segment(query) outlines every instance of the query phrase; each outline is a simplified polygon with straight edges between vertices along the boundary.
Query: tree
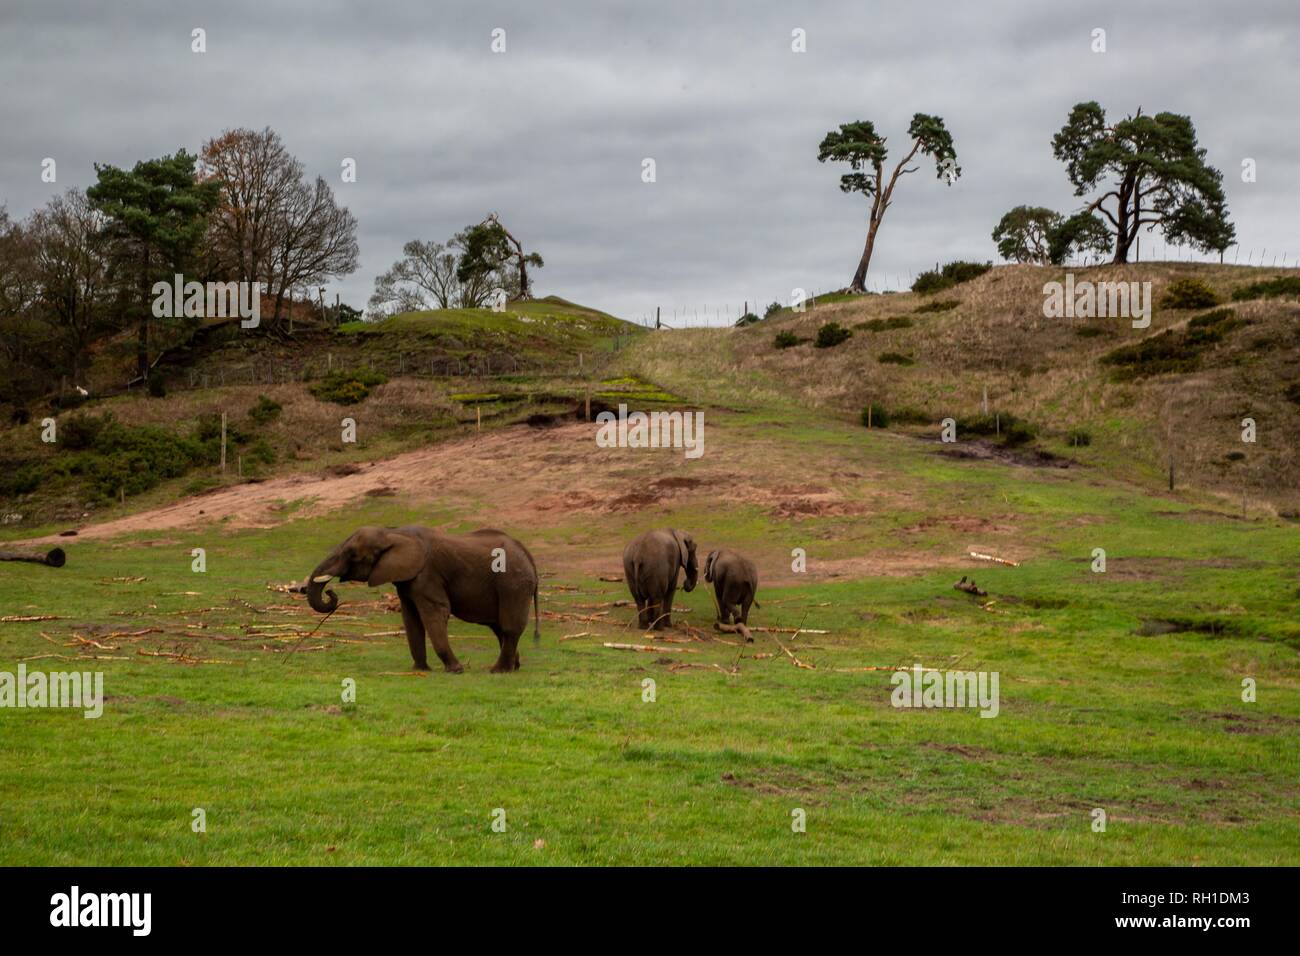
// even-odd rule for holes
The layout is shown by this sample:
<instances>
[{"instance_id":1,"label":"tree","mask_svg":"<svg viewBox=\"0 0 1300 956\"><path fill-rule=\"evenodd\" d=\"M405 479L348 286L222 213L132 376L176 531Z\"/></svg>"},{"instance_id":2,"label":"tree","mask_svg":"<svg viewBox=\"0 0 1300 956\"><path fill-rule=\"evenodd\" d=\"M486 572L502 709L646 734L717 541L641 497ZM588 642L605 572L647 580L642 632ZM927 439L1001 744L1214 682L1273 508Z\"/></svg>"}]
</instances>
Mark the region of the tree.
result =
<instances>
[{"instance_id":1,"label":"tree","mask_svg":"<svg viewBox=\"0 0 1300 956\"><path fill-rule=\"evenodd\" d=\"M128 254L126 262L133 263L138 286L137 379L146 382L149 375L149 342L150 296L153 280L183 270L199 249L207 228L208 218L219 198L220 185L214 181L198 182L195 170L196 158L182 149L173 155L139 162L129 171L110 165L95 165L98 181L86 191L92 206L109 218L108 233Z\"/></svg>"},{"instance_id":2,"label":"tree","mask_svg":"<svg viewBox=\"0 0 1300 956\"><path fill-rule=\"evenodd\" d=\"M0 401L11 401L19 406L31 394L39 390L48 362L47 350L42 347L49 334L48 326L38 318L38 291L33 264L33 243L25 225L11 220L5 208L0 205L0 360Z\"/></svg>"},{"instance_id":3,"label":"tree","mask_svg":"<svg viewBox=\"0 0 1300 956\"><path fill-rule=\"evenodd\" d=\"M504 272L510 257L510 251L502 231L485 223L469 226L453 238L452 245L459 249L456 277L461 289L462 306L468 308L479 307L487 303L495 289L501 288L509 299L511 290L506 287Z\"/></svg>"},{"instance_id":4,"label":"tree","mask_svg":"<svg viewBox=\"0 0 1300 956\"><path fill-rule=\"evenodd\" d=\"M492 211L484 221L484 225L497 229L507 244L505 259L514 261L518 271L517 290L517 298L528 300L532 298L530 281L528 277L527 267L531 265L537 268L543 267L544 263L542 257L536 252L525 254L521 243L500 222L496 213Z\"/></svg>"},{"instance_id":5,"label":"tree","mask_svg":"<svg viewBox=\"0 0 1300 956\"><path fill-rule=\"evenodd\" d=\"M1050 238L1052 231L1064 220L1060 214L1047 208L1021 205L1004 214L993 231L992 238L996 242L999 253L1006 260L1021 263L1046 264L1050 262Z\"/></svg>"},{"instance_id":6,"label":"tree","mask_svg":"<svg viewBox=\"0 0 1300 956\"><path fill-rule=\"evenodd\" d=\"M74 383L79 379L88 346L103 319L105 307L111 292L110 251L105 219L92 205L84 193L74 189L53 198L45 208L33 214L29 228L32 244L32 264L40 301L67 344L71 375Z\"/></svg>"},{"instance_id":7,"label":"tree","mask_svg":"<svg viewBox=\"0 0 1300 956\"><path fill-rule=\"evenodd\" d=\"M211 218L208 242L213 271L229 281L264 282L271 286L273 256L284 231L284 209L293 191L303 179L303 165L290 154L276 133L268 127L259 132L246 129L229 130L208 141L202 148L200 174L202 179L221 183L221 201Z\"/></svg>"},{"instance_id":8,"label":"tree","mask_svg":"<svg viewBox=\"0 0 1300 956\"><path fill-rule=\"evenodd\" d=\"M449 308L457 304L460 288L457 279L457 255L441 242L410 240L403 247L403 257L376 279L375 290L369 301L372 314L379 315L421 310L429 307L430 300L439 308Z\"/></svg>"},{"instance_id":9,"label":"tree","mask_svg":"<svg viewBox=\"0 0 1300 956\"><path fill-rule=\"evenodd\" d=\"M830 160L849 163L852 172L841 176L840 189L847 193L861 193L871 199L867 238L860 260L849 287L850 292L865 292L865 280L879 227L887 210L892 205L894 191L901 175L917 171L918 167L907 166L919 154L931 157L935 161L937 178L945 179L950 186L960 174L952 139L941 118L918 113L912 119L908 133L912 141L910 149L885 181L884 168L888 155L885 137L879 135L870 121L859 121L841 125L838 131L829 132L820 144L818 158L821 163Z\"/></svg>"},{"instance_id":10,"label":"tree","mask_svg":"<svg viewBox=\"0 0 1300 956\"><path fill-rule=\"evenodd\" d=\"M525 254L522 245L499 221L495 213L491 213L483 222L469 227L455 237L452 243L461 249L457 270L457 279L461 286L463 303L467 308L484 304L496 288L503 289L508 299L531 299L531 288L527 270L529 264L539 268L543 266L542 257L536 252Z\"/></svg>"},{"instance_id":11,"label":"tree","mask_svg":"<svg viewBox=\"0 0 1300 956\"><path fill-rule=\"evenodd\" d=\"M1104 112L1096 101L1077 104L1053 140L1054 156L1065 163L1077 196L1084 197L1099 189L1106 190L1086 205L1084 213L1100 211L1111 226L1115 263L1126 263L1139 229L1145 226L1149 232L1158 225L1168 241L1188 243L1205 251L1223 251L1235 241L1235 229L1229 221L1220 171L1205 163L1206 150L1198 145L1195 129L1189 117L1167 112L1147 117L1141 112L1108 126Z\"/></svg>"},{"instance_id":12,"label":"tree","mask_svg":"<svg viewBox=\"0 0 1300 956\"><path fill-rule=\"evenodd\" d=\"M1090 213L1079 213L1067 218L1049 208L1022 206L1014 208L1004 215L991 234L1003 258L1014 262L1044 264L1063 264L1069 256L1091 251L1103 254L1110 249L1111 234L1099 217Z\"/></svg>"},{"instance_id":13,"label":"tree","mask_svg":"<svg viewBox=\"0 0 1300 956\"><path fill-rule=\"evenodd\" d=\"M319 177L312 183L306 180L302 164L287 151L278 135L268 127L259 132L246 129L228 130L204 145L202 176L221 185L221 202L212 218L209 240L214 270L241 281L264 283L275 304L269 327L279 327L285 300L295 288L319 284L326 279L351 273L357 266L356 220L345 208L337 206L331 188Z\"/></svg>"},{"instance_id":14,"label":"tree","mask_svg":"<svg viewBox=\"0 0 1300 956\"><path fill-rule=\"evenodd\" d=\"M278 326L285 299L295 287L316 285L328 278L349 274L356 270L359 250L356 238L356 220L347 209L336 204L332 191L323 178L317 177L313 186L300 181L290 191L283 205L281 229L273 252L272 289L274 300L273 326Z\"/></svg>"},{"instance_id":15,"label":"tree","mask_svg":"<svg viewBox=\"0 0 1300 956\"><path fill-rule=\"evenodd\" d=\"M1071 255L1080 255L1089 252L1104 256L1110 249L1112 240L1110 231L1104 222L1093 213L1081 212L1061 220L1050 233L1048 256L1050 263L1058 265L1063 264Z\"/></svg>"}]
</instances>

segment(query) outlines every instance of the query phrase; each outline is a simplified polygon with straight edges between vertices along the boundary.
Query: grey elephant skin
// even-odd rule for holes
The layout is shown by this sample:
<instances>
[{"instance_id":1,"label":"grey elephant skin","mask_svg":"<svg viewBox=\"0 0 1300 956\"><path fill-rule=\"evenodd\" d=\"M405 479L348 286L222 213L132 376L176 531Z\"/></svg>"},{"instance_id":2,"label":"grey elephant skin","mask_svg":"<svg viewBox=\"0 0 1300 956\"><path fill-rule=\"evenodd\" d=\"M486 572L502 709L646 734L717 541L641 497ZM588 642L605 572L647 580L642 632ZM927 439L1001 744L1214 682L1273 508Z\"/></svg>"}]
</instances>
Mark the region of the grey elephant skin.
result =
<instances>
[{"instance_id":1,"label":"grey elephant skin","mask_svg":"<svg viewBox=\"0 0 1300 956\"><path fill-rule=\"evenodd\" d=\"M705 572L705 581L713 584L717 604L719 624L748 624L748 615L751 605L756 604L755 597L758 584L757 568L753 562L736 552L728 549L720 549L709 553L706 559Z\"/></svg>"},{"instance_id":2,"label":"grey elephant skin","mask_svg":"<svg viewBox=\"0 0 1300 956\"><path fill-rule=\"evenodd\" d=\"M696 585L698 570L695 541L690 534L672 528L643 533L628 544L623 555L625 578L638 610L638 624L643 629L672 627L671 612L680 570L685 570L684 590L690 592Z\"/></svg>"},{"instance_id":3,"label":"grey elephant skin","mask_svg":"<svg viewBox=\"0 0 1300 956\"><path fill-rule=\"evenodd\" d=\"M519 670L518 641L528 622L530 596L535 623L534 640L539 640L538 573L532 555L519 541L496 529L481 529L465 535L449 535L422 527L385 528L369 526L360 528L337 547L310 573L306 588L309 605L319 613L330 613L339 606L334 590L322 592L331 578L347 581L363 581L372 587L393 582L399 598L410 651L416 669L428 670L425 641L426 634L447 672L460 673L463 669L450 646L447 633L449 616L491 628L498 640L501 654L491 669L493 673Z\"/></svg>"}]
</instances>

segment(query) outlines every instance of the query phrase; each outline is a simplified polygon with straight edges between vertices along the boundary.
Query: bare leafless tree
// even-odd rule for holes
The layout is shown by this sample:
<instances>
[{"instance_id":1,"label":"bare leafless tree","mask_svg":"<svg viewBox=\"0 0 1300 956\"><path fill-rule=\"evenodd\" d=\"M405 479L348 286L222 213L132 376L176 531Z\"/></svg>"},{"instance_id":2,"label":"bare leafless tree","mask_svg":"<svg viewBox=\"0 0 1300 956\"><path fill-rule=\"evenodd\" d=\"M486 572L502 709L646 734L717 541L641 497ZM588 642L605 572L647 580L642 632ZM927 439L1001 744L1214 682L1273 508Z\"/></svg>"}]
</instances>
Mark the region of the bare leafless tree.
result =
<instances>
[{"instance_id":1,"label":"bare leafless tree","mask_svg":"<svg viewBox=\"0 0 1300 956\"><path fill-rule=\"evenodd\" d=\"M372 315L383 315L429 308L431 303L438 308L450 308L458 303L460 289L456 274L457 256L442 243L418 240L408 241L403 247L403 256L389 270L377 277L375 290L368 302Z\"/></svg>"},{"instance_id":2,"label":"bare leafless tree","mask_svg":"<svg viewBox=\"0 0 1300 956\"><path fill-rule=\"evenodd\" d=\"M282 223L273 257L274 265L270 293L274 298L273 326L278 326L282 314L284 301L294 287L316 285L329 278L349 274L356 270L359 251L356 236L356 219L346 208L337 205L332 191L323 178L317 177L314 184L300 183L291 190L282 208Z\"/></svg>"},{"instance_id":3,"label":"bare leafless tree","mask_svg":"<svg viewBox=\"0 0 1300 956\"><path fill-rule=\"evenodd\" d=\"M80 377L87 348L104 317L104 308L111 294L110 251L105 217L91 205L84 192L71 188L63 195L54 197L45 207L32 215L28 228L32 241L32 263L39 302L52 325L58 328L67 346L74 383Z\"/></svg>"}]
</instances>

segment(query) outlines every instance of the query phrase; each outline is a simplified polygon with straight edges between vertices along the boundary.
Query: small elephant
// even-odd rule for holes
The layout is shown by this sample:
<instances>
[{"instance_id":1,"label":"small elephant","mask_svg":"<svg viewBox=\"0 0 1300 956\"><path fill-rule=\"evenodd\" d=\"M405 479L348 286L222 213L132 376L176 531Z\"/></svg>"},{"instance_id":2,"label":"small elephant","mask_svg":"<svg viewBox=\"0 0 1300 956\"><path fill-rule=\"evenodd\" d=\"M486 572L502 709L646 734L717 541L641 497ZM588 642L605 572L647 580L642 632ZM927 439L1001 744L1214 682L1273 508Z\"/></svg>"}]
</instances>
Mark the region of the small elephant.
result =
<instances>
[{"instance_id":1,"label":"small elephant","mask_svg":"<svg viewBox=\"0 0 1300 956\"><path fill-rule=\"evenodd\" d=\"M757 568L752 561L729 549L711 551L706 558L705 580L714 584L719 624L748 624L748 615L751 603L761 608L754 599L758 584Z\"/></svg>"},{"instance_id":2,"label":"small elephant","mask_svg":"<svg viewBox=\"0 0 1300 956\"><path fill-rule=\"evenodd\" d=\"M672 627L671 614L680 569L685 569L684 591L691 592L696 585L698 570L695 541L690 534L672 528L643 533L626 546L623 557L625 578L638 610L638 625L643 629Z\"/></svg>"},{"instance_id":3,"label":"small elephant","mask_svg":"<svg viewBox=\"0 0 1300 956\"><path fill-rule=\"evenodd\" d=\"M464 535L449 535L421 527L387 528L368 526L359 528L314 568L305 586L309 604L319 613L330 613L339 606L334 590L321 592L333 576L343 581L365 581L370 587L395 583L410 651L416 670L428 670L425 642L426 633L446 671L458 674L464 670L450 646L447 634L449 614L469 623L489 626L497 637L501 651L491 673L519 670L518 639L526 627L531 595L534 615L534 641L539 641L538 572L528 548L502 531L483 529Z\"/></svg>"}]
</instances>

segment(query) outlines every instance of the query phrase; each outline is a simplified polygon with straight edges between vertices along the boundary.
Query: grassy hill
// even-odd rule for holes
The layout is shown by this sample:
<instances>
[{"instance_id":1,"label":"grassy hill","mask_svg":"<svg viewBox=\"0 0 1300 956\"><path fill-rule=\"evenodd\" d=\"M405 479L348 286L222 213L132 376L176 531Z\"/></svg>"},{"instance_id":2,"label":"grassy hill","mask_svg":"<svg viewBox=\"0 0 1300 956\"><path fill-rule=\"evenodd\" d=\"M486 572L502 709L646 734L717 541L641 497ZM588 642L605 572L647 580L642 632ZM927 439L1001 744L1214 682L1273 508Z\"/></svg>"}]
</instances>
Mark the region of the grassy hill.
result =
<instances>
[{"instance_id":1,"label":"grassy hill","mask_svg":"<svg viewBox=\"0 0 1300 956\"><path fill-rule=\"evenodd\" d=\"M1042 272L1017 266L930 297L870 296L776 317L749 329L633 334L597 368L471 375L394 377L348 407L310 395L321 379L116 398L91 410L188 436L203 414L219 410L277 452L258 478L184 494L184 481L215 478L209 464L97 512L65 546L66 568L0 563L0 667L102 670L108 699L98 721L74 711L0 711L0 864L507 864L1295 864L1300 861L1300 541L1294 523L1254 500L1247 516L1189 466L1169 494L1160 469L1159 396L1191 388L1207 408L1220 399L1199 379L1238 385L1265 430L1289 427L1276 379L1294 358L1294 299L1233 303L1246 320L1200 351L1196 370L1117 382L1103 355L1134 343L1122 328L1083 337L1040 318ZM360 523L503 528L527 542L542 569L542 643L522 646L522 671L488 675L497 647L488 630L453 620L450 639L467 672L412 676L393 590L340 586L341 609L325 621L284 590ZM692 531L702 553L725 544L753 557L760 573L754 645L715 631L709 586L677 594L678 631L640 634L620 579L622 546L638 531L667 525ZM600 448L575 412L590 383L594 399L693 403L706 412L705 455L691 461L678 449ZM892 674L914 665L1000 674L1000 713L891 707ZM947 447L934 439L936 415L975 419L987 384L992 405L1031 424L1039 437L1011 447L983 434ZM773 348L778 329L809 339L829 319L856 326L901 316L913 321L863 326L836 348ZM866 430L857 416L865 402L918 411L917 423ZM1159 311L1143 338L1186 327L1196 315ZM358 445L335 444L342 415L357 418ZM1210 270L1223 293L1250 274ZM951 587L964 574L989 592L978 598ZM910 367L878 362L889 350L913 357ZM1163 284L1184 266L1144 267ZM61 527L7 527L10 539ZM263 425L262 392L282 405ZM1092 444L1072 446L1065 434L1088 428ZM1254 335L1275 336L1276 349L1250 349ZM206 833L191 830L194 808L206 810ZM193 571L193 548L206 549L206 571ZM496 809L506 810L507 832L491 830ZM341 700L343 681L356 681L356 702ZM360 339L383 348L383 330Z\"/></svg>"},{"instance_id":2,"label":"grassy hill","mask_svg":"<svg viewBox=\"0 0 1300 956\"><path fill-rule=\"evenodd\" d=\"M997 267L982 277L932 295L890 294L821 300L801 315L787 309L746 329L694 330L657 338L655 347L636 354L635 363L641 374L685 395L706 396L743 406L781 407L796 402L845 420L856 419L868 404L882 406L908 432L936 438L942 417L975 424L985 409L1024 420L1038 434L1040 447L1149 487L1167 484L1169 459L1174 461L1176 486L1214 492L1225 506L1247 496L1247 507L1300 516L1300 271L1197 264L1162 263L1073 270L1077 281L1151 281L1155 304L1150 329L1133 329L1127 319L1048 319L1042 314L1044 283L1063 280L1064 270L1030 266ZM1218 293L1220 306L1173 310L1159 304L1171 281L1201 278ZM1275 275L1292 277L1291 295L1232 297ZM853 330L850 339L832 349L813 347L818 328L831 321ZM1206 336L1187 335L1189 328L1220 307L1232 312ZM1116 353L1142 343L1157 343L1154 357L1139 353L1137 362L1115 364ZM1257 422L1257 442L1243 444L1241 420L1249 416ZM773 344L778 332L794 333L801 344L782 349Z\"/></svg>"},{"instance_id":3,"label":"grassy hill","mask_svg":"<svg viewBox=\"0 0 1300 956\"><path fill-rule=\"evenodd\" d=\"M55 411L34 408L32 422L0 429L0 511L12 517L0 533L22 533L55 522L76 522L124 508L136 509L243 481L260 481L274 474L312 472L419 447L471 429L543 415L573 413L591 385L593 402L670 399L646 383L621 375L605 382L600 370L646 332L638 326L555 297L509 304L507 310L453 309L404 314L383 321L348 323L333 331L302 325L290 336L252 335L230 325L171 348L155 370L167 393L159 399L137 389L104 396L93 388L90 400L58 415L62 437L55 443L42 442L40 420ZM107 392L130 375L118 349L104 348L89 380ZM220 418L226 413L229 446L225 473L219 470ZM113 427L95 439L82 426L112 416ZM340 422L346 416L357 422L355 442L345 442Z\"/></svg>"}]
</instances>

